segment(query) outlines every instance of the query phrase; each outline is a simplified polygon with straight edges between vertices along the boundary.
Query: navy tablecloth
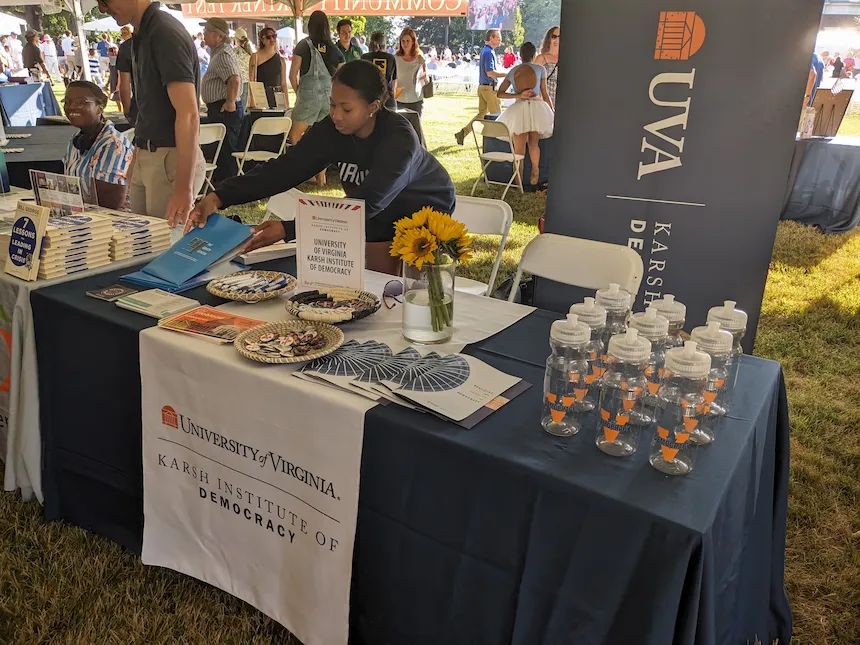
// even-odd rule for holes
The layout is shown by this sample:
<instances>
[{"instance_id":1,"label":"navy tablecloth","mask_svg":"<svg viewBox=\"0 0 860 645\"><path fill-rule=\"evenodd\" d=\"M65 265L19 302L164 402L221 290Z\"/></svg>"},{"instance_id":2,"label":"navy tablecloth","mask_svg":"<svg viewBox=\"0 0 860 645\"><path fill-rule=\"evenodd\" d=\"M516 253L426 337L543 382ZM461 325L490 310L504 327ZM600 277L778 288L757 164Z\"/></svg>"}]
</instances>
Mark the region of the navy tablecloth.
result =
<instances>
[{"instance_id":1,"label":"navy tablecloth","mask_svg":"<svg viewBox=\"0 0 860 645\"><path fill-rule=\"evenodd\" d=\"M548 436L538 425L549 326L556 315L539 310L503 332L466 350L495 367L528 380L535 385L470 432L431 416L391 406L375 407L366 416L359 512L351 603L352 642L365 645L398 644L679 644L717 645L790 639L791 616L783 586L788 464L788 414L779 364L749 357L743 361L736 409L713 446L700 450L696 470L685 479L663 476L647 464L647 435L634 458L619 461L596 450L591 429L567 440ZM46 520L68 520L140 552L142 529L141 425L138 332L155 321L85 296L85 291L114 282L119 275L107 274L33 292L32 300L39 364ZM212 305L220 301L202 290L190 295ZM288 271L293 260L270 263Z\"/></svg>"},{"instance_id":2,"label":"navy tablecloth","mask_svg":"<svg viewBox=\"0 0 860 645\"><path fill-rule=\"evenodd\" d=\"M0 104L4 127L17 126L36 126L39 118L47 116L57 116L61 115L60 107L49 83L43 83L0 85Z\"/></svg>"},{"instance_id":3,"label":"navy tablecloth","mask_svg":"<svg viewBox=\"0 0 860 645\"><path fill-rule=\"evenodd\" d=\"M838 137L834 139L817 139L797 141L791 168L782 219L792 220L819 227L825 232L836 233L850 230L860 223L860 137Z\"/></svg>"}]
</instances>

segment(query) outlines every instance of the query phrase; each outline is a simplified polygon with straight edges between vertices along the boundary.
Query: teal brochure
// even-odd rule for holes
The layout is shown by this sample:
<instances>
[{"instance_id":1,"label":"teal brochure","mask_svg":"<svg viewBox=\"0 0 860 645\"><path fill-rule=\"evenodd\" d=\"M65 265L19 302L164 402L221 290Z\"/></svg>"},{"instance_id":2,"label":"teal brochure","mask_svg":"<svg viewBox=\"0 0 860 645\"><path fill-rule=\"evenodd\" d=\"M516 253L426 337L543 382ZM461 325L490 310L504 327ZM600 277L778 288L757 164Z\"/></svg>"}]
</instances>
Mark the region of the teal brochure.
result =
<instances>
[{"instance_id":1,"label":"teal brochure","mask_svg":"<svg viewBox=\"0 0 860 645\"><path fill-rule=\"evenodd\" d=\"M178 288L218 263L231 261L240 251L245 242L251 237L250 226L242 224L216 213L209 217L204 228L194 228L160 256L142 268L141 273L146 274L156 284L167 283Z\"/></svg>"}]
</instances>

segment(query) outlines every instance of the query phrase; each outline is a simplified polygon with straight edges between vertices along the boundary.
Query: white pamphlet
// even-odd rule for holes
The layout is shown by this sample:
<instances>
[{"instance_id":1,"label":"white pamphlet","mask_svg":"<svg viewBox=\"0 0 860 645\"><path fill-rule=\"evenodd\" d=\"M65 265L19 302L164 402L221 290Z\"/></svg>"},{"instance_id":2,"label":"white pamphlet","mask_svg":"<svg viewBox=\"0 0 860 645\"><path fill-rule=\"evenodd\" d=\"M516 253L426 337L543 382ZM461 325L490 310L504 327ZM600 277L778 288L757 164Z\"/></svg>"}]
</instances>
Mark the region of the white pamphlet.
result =
<instances>
[{"instance_id":1,"label":"white pamphlet","mask_svg":"<svg viewBox=\"0 0 860 645\"><path fill-rule=\"evenodd\" d=\"M304 196L298 200L296 216L297 249L296 253L298 289L316 289L338 287L363 289L365 258L365 206L363 200L324 197L318 198Z\"/></svg>"}]
</instances>

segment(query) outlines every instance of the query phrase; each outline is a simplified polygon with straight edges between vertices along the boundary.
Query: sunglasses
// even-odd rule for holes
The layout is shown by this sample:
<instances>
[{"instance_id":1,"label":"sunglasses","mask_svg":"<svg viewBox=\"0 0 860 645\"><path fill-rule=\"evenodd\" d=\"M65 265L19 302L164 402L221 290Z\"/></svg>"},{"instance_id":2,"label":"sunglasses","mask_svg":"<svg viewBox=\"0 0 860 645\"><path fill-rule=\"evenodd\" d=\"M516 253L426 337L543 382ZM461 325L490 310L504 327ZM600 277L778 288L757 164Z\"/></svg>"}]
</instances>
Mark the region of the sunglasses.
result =
<instances>
[{"instance_id":1,"label":"sunglasses","mask_svg":"<svg viewBox=\"0 0 860 645\"><path fill-rule=\"evenodd\" d=\"M400 280L391 280L385 284L383 291L383 303L388 310L393 309L396 304L402 304L403 284ZM389 299L392 302L389 304Z\"/></svg>"},{"instance_id":2,"label":"sunglasses","mask_svg":"<svg viewBox=\"0 0 860 645\"><path fill-rule=\"evenodd\" d=\"M554 40L557 39L561 36L558 34L552 34L550 38Z\"/></svg>"}]
</instances>

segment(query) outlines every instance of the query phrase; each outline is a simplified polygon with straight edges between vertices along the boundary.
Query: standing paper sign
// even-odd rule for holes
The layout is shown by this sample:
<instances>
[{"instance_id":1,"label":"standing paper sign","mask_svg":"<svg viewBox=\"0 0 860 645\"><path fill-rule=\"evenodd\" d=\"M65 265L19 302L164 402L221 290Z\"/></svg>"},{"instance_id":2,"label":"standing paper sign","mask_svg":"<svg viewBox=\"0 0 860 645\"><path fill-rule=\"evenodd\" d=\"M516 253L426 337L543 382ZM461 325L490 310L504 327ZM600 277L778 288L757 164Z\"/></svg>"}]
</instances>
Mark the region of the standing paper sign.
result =
<instances>
[{"instance_id":1,"label":"standing paper sign","mask_svg":"<svg viewBox=\"0 0 860 645\"><path fill-rule=\"evenodd\" d=\"M252 82L249 82L249 90L256 108L266 109L269 108L269 104L267 95L264 84L261 82L256 81Z\"/></svg>"},{"instance_id":2,"label":"standing paper sign","mask_svg":"<svg viewBox=\"0 0 860 645\"><path fill-rule=\"evenodd\" d=\"M325 198L321 199L299 198L296 214L298 288L315 289L337 287L363 289L363 277L365 262L365 201L342 198Z\"/></svg>"},{"instance_id":3,"label":"standing paper sign","mask_svg":"<svg viewBox=\"0 0 860 645\"><path fill-rule=\"evenodd\" d=\"M16 219L13 225L9 246L9 252L5 267L6 273L28 281L36 280L38 274L41 245L47 226L50 210L46 207L39 206L19 201L16 213Z\"/></svg>"}]
</instances>

